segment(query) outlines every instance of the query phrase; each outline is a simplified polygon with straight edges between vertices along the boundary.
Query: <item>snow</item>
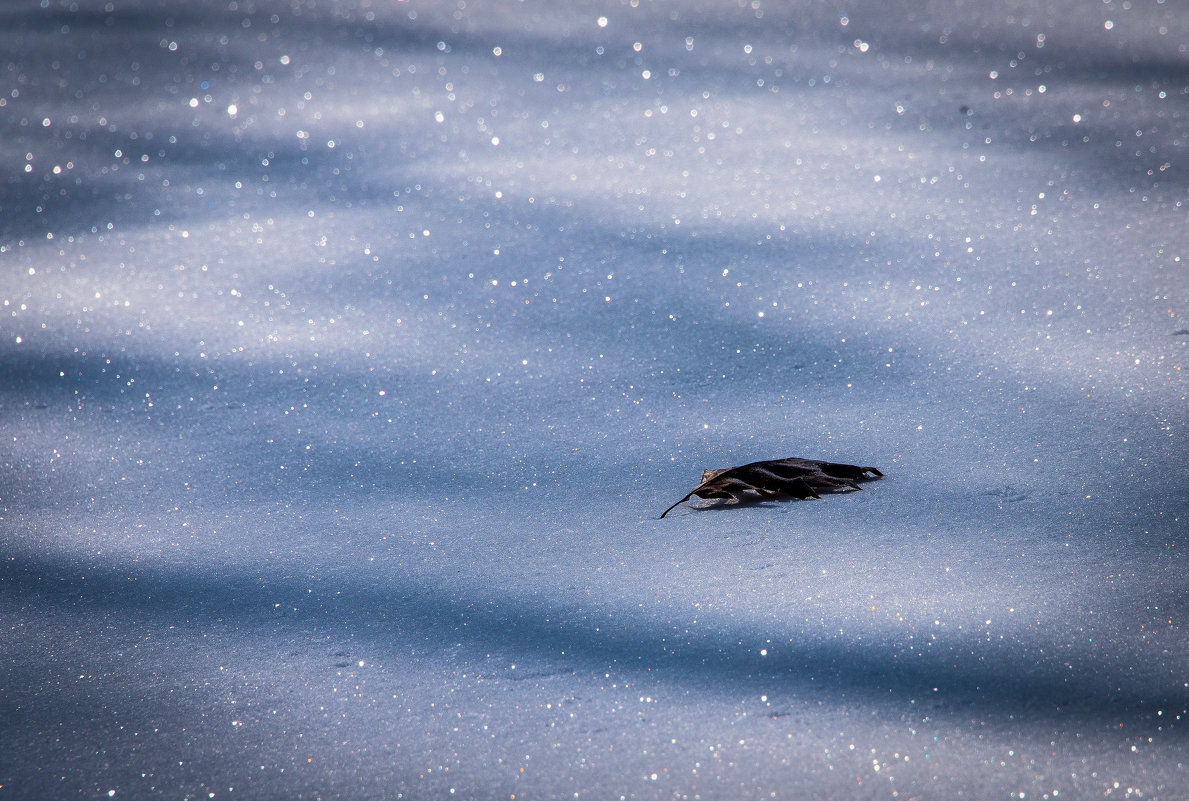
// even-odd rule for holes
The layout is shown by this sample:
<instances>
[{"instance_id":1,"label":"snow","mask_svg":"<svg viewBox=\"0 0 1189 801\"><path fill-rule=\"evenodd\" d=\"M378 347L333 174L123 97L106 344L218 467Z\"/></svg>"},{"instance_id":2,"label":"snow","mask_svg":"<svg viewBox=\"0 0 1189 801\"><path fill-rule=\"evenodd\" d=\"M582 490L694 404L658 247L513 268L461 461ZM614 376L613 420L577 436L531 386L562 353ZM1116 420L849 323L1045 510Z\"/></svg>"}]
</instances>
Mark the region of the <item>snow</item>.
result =
<instances>
[{"instance_id":1,"label":"snow","mask_svg":"<svg viewBox=\"0 0 1189 801\"><path fill-rule=\"evenodd\" d=\"M1189 681L1186 474L1188 16L1173 0L952 3L589 2L201 2L21 0L0 9L0 438L0 798L1184 798ZM791 456L876 465L887 475L847 495L726 507L698 500L656 519L710 468Z\"/></svg>"}]
</instances>

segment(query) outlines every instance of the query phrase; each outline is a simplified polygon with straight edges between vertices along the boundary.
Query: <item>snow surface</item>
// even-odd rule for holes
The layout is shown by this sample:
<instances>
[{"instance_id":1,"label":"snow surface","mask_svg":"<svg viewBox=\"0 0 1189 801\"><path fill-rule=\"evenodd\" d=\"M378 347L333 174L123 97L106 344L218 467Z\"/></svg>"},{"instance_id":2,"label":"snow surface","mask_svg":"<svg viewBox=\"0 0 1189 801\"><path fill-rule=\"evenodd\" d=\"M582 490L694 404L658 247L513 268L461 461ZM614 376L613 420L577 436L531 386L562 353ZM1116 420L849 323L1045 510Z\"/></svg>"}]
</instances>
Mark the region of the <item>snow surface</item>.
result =
<instances>
[{"instance_id":1,"label":"snow surface","mask_svg":"<svg viewBox=\"0 0 1189 801\"><path fill-rule=\"evenodd\" d=\"M330 0L11 0L0 9L0 728L0 798L332 799L1189 798L1186 355L1189 344L1189 14L1181 0L934 2ZM887 477L846 496L724 507L699 500L656 518L709 468L793 455L879 466Z\"/></svg>"}]
</instances>

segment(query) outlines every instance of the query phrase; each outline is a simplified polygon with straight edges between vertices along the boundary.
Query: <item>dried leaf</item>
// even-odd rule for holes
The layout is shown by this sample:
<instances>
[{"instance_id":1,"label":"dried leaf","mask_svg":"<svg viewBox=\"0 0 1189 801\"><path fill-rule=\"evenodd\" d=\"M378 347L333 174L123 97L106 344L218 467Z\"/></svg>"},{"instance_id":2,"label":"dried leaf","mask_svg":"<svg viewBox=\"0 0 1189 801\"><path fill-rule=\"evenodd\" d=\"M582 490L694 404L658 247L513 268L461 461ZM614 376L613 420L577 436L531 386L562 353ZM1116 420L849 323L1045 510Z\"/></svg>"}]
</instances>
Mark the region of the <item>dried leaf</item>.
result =
<instances>
[{"instance_id":1,"label":"dried leaf","mask_svg":"<svg viewBox=\"0 0 1189 801\"><path fill-rule=\"evenodd\" d=\"M704 471L701 483L663 513L661 518L678 505L695 496L710 499L732 499L738 502L756 499L754 493L761 499L789 496L801 499L820 498L819 494L862 489L855 481L884 475L876 468L797 458L756 462L732 468Z\"/></svg>"}]
</instances>

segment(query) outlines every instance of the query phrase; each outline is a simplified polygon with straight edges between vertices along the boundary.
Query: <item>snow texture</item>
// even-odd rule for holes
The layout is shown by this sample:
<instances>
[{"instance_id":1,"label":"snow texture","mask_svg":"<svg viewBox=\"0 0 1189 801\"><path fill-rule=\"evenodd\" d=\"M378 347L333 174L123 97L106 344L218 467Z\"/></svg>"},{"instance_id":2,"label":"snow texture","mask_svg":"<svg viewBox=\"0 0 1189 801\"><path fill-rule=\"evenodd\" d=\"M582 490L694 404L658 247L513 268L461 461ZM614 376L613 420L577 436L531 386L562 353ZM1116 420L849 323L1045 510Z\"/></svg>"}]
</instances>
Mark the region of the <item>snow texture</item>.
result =
<instances>
[{"instance_id":1,"label":"snow texture","mask_svg":"<svg viewBox=\"0 0 1189 801\"><path fill-rule=\"evenodd\" d=\"M1181 0L824 0L406 0L9 0L0 14L0 799L760 799L1186 799L1189 685L1185 359L1189 340L1189 14ZM877 466L886 476L844 496L735 505L696 500L656 519L708 469L793 456Z\"/></svg>"}]
</instances>

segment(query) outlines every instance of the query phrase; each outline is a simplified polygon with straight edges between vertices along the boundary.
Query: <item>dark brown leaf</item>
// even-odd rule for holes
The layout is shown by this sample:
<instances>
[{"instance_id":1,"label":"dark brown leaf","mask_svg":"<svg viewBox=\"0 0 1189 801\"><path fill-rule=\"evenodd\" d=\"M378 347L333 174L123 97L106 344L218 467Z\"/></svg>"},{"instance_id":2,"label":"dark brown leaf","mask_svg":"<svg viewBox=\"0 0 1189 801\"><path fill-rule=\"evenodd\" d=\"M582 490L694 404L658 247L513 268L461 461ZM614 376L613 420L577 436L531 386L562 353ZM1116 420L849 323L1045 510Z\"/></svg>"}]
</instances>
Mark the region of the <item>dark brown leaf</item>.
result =
<instances>
[{"instance_id":1,"label":"dark brown leaf","mask_svg":"<svg viewBox=\"0 0 1189 801\"><path fill-rule=\"evenodd\" d=\"M856 481L884 475L876 468L797 458L756 462L732 468L704 471L701 483L663 513L661 518L678 505L695 496L710 499L732 499L738 502L749 500L791 497L800 499L819 498L819 494L861 489Z\"/></svg>"}]
</instances>

